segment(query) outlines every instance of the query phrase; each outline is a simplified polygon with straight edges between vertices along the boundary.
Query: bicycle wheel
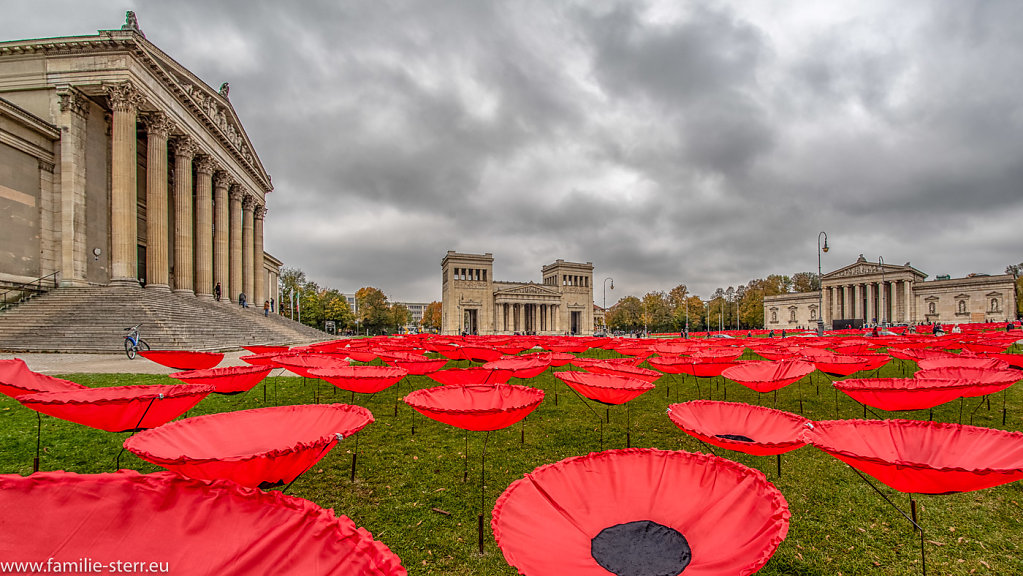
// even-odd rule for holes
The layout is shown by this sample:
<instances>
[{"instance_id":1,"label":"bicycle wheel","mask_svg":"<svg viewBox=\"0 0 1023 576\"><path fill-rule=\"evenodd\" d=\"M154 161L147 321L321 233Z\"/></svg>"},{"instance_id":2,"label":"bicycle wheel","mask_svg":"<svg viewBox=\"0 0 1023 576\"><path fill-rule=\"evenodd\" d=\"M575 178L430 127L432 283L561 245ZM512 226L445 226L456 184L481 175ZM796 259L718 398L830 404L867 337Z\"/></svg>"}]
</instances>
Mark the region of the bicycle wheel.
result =
<instances>
[{"instance_id":1,"label":"bicycle wheel","mask_svg":"<svg viewBox=\"0 0 1023 576\"><path fill-rule=\"evenodd\" d=\"M137 347L133 344L131 340L125 337L124 343L125 351L128 359L135 359Z\"/></svg>"},{"instance_id":2,"label":"bicycle wheel","mask_svg":"<svg viewBox=\"0 0 1023 576\"><path fill-rule=\"evenodd\" d=\"M139 339L137 347L138 350L144 351L148 351L150 350L150 346L145 340Z\"/></svg>"}]
</instances>

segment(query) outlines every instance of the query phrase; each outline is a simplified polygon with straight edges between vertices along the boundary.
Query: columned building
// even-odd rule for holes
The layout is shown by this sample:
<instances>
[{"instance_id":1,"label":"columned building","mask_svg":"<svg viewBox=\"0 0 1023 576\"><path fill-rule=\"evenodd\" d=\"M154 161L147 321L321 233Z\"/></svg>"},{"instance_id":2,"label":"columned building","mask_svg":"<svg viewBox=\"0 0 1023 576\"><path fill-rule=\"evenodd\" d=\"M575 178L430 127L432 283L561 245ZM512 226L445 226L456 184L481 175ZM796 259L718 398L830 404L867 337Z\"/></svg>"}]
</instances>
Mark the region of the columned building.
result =
<instances>
[{"instance_id":1,"label":"columned building","mask_svg":"<svg viewBox=\"0 0 1023 576\"><path fill-rule=\"evenodd\" d=\"M64 286L143 284L147 290L174 292L211 300L219 283L223 301L235 301L243 291L255 306L270 298L280 262L264 253L263 238L267 194L274 188L231 104L226 82L216 91L145 38L132 12L121 29L100 31L98 35L0 42L0 211L0 282L10 285L54 274Z\"/></svg>"},{"instance_id":2,"label":"columned building","mask_svg":"<svg viewBox=\"0 0 1023 576\"><path fill-rule=\"evenodd\" d=\"M1004 322L1015 318L1016 304L1014 281L1011 275L976 275L955 279L948 278L926 281L927 275L907 264L900 266L867 261L862 255L854 263L822 276L822 292L784 294L766 297L764 304L765 324L766 329L807 328L815 327L822 312L825 326L838 328L890 323L918 324L923 323L959 323ZM824 310L818 310L820 300Z\"/></svg>"},{"instance_id":3,"label":"columned building","mask_svg":"<svg viewBox=\"0 0 1023 576\"><path fill-rule=\"evenodd\" d=\"M573 263L559 259L541 268L543 283L495 281L493 277L493 254L468 254L449 251L442 261L442 334L530 334L553 335L559 334L592 335L594 322L592 277L593 263Z\"/></svg>"}]
</instances>

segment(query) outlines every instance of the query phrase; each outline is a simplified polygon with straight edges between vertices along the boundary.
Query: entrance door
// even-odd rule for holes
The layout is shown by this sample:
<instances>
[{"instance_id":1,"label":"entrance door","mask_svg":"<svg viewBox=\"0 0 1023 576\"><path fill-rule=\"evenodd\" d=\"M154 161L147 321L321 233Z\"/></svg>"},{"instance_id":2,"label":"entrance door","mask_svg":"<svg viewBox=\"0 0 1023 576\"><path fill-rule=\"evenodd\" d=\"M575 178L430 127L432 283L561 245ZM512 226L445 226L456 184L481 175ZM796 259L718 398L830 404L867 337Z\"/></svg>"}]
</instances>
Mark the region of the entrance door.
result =
<instances>
[{"instance_id":1,"label":"entrance door","mask_svg":"<svg viewBox=\"0 0 1023 576\"><path fill-rule=\"evenodd\" d=\"M473 309L465 310L463 321L463 332L470 335L478 333L478 321L477 310Z\"/></svg>"},{"instance_id":2,"label":"entrance door","mask_svg":"<svg viewBox=\"0 0 1023 576\"><path fill-rule=\"evenodd\" d=\"M581 316L581 312L575 311L571 312L570 324L571 334L576 335L580 333Z\"/></svg>"}]
</instances>

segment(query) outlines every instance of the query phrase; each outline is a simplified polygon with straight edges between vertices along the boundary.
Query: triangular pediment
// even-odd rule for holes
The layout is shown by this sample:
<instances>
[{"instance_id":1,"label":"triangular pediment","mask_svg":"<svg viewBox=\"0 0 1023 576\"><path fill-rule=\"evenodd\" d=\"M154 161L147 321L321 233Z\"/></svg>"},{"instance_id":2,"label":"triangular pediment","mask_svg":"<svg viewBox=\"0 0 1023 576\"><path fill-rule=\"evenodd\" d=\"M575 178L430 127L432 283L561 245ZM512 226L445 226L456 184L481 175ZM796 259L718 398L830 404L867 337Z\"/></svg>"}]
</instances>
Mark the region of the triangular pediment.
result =
<instances>
[{"instance_id":1,"label":"triangular pediment","mask_svg":"<svg viewBox=\"0 0 1023 576\"><path fill-rule=\"evenodd\" d=\"M539 296L560 297L560 295L556 290L537 284L525 284L511 287L495 291L494 296Z\"/></svg>"},{"instance_id":2,"label":"triangular pediment","mask_svg":"<svg viewBox=\"0 0 1023 576\"><path fill-rule=\"evenodd\" d=\"M925 279L927 275L908 265L895 265L861 260L823 275L823 281L862 276L867 276L882 275L882 269L884 274L891 275L902 273L909 272L916 276L920 280Z\"/></svg>"}]
</instances>

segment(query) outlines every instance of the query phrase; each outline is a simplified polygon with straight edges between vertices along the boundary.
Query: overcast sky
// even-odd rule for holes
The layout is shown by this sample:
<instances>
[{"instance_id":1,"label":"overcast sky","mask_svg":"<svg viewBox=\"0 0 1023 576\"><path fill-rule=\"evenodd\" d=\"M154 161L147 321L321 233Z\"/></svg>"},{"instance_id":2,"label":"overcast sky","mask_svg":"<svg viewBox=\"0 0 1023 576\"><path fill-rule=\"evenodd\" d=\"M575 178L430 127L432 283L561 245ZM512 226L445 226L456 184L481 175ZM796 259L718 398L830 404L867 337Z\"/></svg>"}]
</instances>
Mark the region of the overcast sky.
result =
<instances>
[{"instance_id":1,"label":"overcast sky","mask_svg":"<svg viewBox=\"0 0 1023 576\"><path fill-rule=\"evenodd\" d=\"M198 1L0 0L0 39L80 35L122 26L125 10L134 10L147 38L214 88L230 81L232 102L276 188L267 199L266 250L318 283L350 292L369 284L396 301L440 300L440 262L447 250L494 254L496 280L540 282L540 266L559 259L593 262L598 305L604 277L615 278L608 302L685 283L700 296L768 274L816 271L818 231L826 230L832 250L822 258L825 272L865 258L913 266L930 275L1004 272L1006 265L1023 261L1023 6L1018 0L971 2L896 1L527 1Z\"/></svg>"}]
</instances>

